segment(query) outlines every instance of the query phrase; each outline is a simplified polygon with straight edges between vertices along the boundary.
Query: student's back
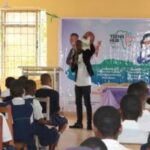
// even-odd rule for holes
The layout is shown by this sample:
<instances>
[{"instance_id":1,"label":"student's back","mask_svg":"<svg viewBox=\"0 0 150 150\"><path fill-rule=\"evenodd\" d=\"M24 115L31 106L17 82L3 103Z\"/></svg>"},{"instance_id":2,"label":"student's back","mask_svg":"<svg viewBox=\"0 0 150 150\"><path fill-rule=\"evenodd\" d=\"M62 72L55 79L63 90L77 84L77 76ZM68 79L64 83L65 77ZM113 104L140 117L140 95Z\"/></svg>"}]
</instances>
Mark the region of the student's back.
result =
<instances>
[{"instance_id":1,"label":"student's back","mask_svg":"<svg viewBox=\"0 0 150 150\"><path fill-rule=\"evenodd\" d=\"M27 144L28 150L34 150L36 149L34 144L32 131L32 127L31 125L33 121L33 115L32 117L33 112L33 108L32 108L31 104L24 100L22 96L23 96L24 92L24 88L22 84L23 83L18 80L14 81L10 89L11 94L13 98L9 103L12 105L12 113L14 124L13 122L14 136L14 141L17 142L22 142L26 144Z\"/></svg>"},{"instance_id":2,"label":"student's back","mask_svg":"<svg viewBox=\"0 0 150 150\"><path fill-rule=\"evenodd\" d=\"M94 130L96 136L102 139L102 140L105 144L108 150L128 150L127 148L120 144L117 140L118 135L121 129L121 118L119 112L114 108L110 106L103 106L96 110L95 114L94 115L93 122L95 127Z\"/></svg>"},{"instance_id":3,"label":"student's back","mask_svg":"<svg viewBox=\"0 0 150 150\"><path fill-rule=\"evenodd\" d=\"M25 104L19 105L15 105L15 103L13 103L13 102L15 99L16 98L12 99L12 104L11 103L12 109L13 122L14 136L14 140L17 142L30 143L30 140L34 139L33 138L31 127L31 119L33 111L33 109L31 105L27 102L23 103Z\"/></svg>"},{"instance_id":4,"label":"student's back","mask_svg":"<svg viewBox=\"0 0 150 150\"><path fill-rule=\"evenodd\" d=\"M141 117L138 118L138 123L141 129L145 131L150 131L150 113L149 111L145 109L145 104L147 100L148 94L148 89L145 83L140 81L140 82L135 83L131 84L128 88L127 93L130 94L137 96L140 100L142 105L142 113Z\"/></svg>"},{"instance_id":5,"label":"student's back","mask_svg":"<svg viewBox=\"0 0 150 150\"><path fill-rule=\"evenodd\" d=\"M140 128L139 124L137 122L138 118L141 116L142 112L142 107L140 99L136 96L132 95L125 95L122 99L120 104L122 119L123 120L122 125L122 131L119 136L118 138L119 142L124 143L135 143L142 144L146 142L147 141L148 133L149 132L142 131Z\"/></svg>"},{"instance_id":6,"label":"student's back","mask_svg":"<svg viewBox=\"0 0 150 150\"><path fill-rule=\"evenodd\" d=\"M49 88L43 88L45 87L42 88L37 90L35 94L36 97L49 97L50 99L50 115L51 115L58 112L60 110L59 103L59 96L58 92L54 90ZM43 106L44 108L42 109L45 109L45 106Z\"/></svg>"}]
</instances>

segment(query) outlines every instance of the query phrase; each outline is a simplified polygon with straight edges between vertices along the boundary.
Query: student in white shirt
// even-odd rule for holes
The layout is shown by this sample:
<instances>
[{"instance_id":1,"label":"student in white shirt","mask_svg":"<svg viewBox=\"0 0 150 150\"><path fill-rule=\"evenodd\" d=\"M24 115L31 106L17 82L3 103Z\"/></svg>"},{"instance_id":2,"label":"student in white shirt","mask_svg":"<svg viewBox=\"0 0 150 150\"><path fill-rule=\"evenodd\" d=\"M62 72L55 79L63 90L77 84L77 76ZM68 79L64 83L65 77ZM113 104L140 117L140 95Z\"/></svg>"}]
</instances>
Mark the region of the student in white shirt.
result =
<instances>
[{"instance_id":1,"label":"student in white shirt","mask_svg":"<svg viewBox=\"0 0 150 150\"><path fill-rule=\"evenodd\" d=\"M49 145L49 148L50 150L55 147L58 141L59 135L58 131L57 130L54 126L49 126L53 123L49 120L45 120L43 115L42 112L42 107L38 100L34 98L34 95L36 91L36 85L35 81L31 80L27 80L24 85L25 90L25 94L24 98L25 100L30 102L33 108L33 112L34 122L32 125L33 129L33 133L38 136L39 140L40 138L40 143L44 146L45 146Z\"/></svg>"},{"instance_id":2,"label":"student in white shirt","mask_svg":"<svg viewBox=\"0 0 150 150\"><path fill-rule=\"evenodd\" d=\"M6 119L3 114L0 113L0 116L2 116L2 139L3 143L4 143L8 142L12 140L12 136L9 128L7 123Z\"/></svg>"},{"instance_id":3,"label":"student in white shirt","mask_svg":"<svg viewBox=\"0 0 150 150\"><path fill-rule=\"evenodd\" d=\"M50 100L49 107L49 111L50 109L49 116L51 120L52 125L56 127L58 127L59 132L61 132L61 133L66 129L68 121L66 118L66 117L63 116L63 112L61 112L59 100L59 95L58 91L57 91L53 89L52 90L51 84L52 86L52 80L50 75L46 73L42 74L40 78L42 86L41 88L36 91L35 96L39 98L42 98L49 97L49 102ZM41 105L44 107L42 107L44 111L46 111L46 107L45 105Z\"/></svg>"},{"instance_id":4,"label":"student in white shirt","mask_svg":"<svg viewBox=\"0 0 150 150\"><path fill-rule=\"evenodd\" d=\"M142 105L142 113L141 117L138 118L138 123L140 127L143 131L150 131L150 113L149 111L145 109L145 105L147 100L148 94L148 89L146 83L143 81L139 81L141 82L134 83L129 86L127 92L129 94L137 96L140 100Z\"/></svg>"},{"instance_id":5,"label":"student in white shirt","mask_svg":"<svg viewBox=\"0 0 150 150\"><path fill-rule=\"evenodd\" d=\"M36 83L32 80L27 80L25 83L25 87L24 85L25 90L25 94L24 99L27 100L32 100L31 105L32 103L33 109L33 113L34 119L44 123L47 123L45 122L49 123L45 120L44 121L44 117L42 111L42 107L39 101L40 100L37 100L34 96L36 89Z\"/></svg>"},{"instance_id":6,"label":"student in white shirt","mask_svg":"<svg viewBox=\"0 0 150 150\"><path fill-rule=\"evenodd\" d=\"M102 139L102 140L105 144L108 150L128 150L127 148L120 144L117 140L117 138L121 130L121 119L120 114L118 110L111 106L104 106L102 107L101 107L95 112L93 121L94 125L94 131L96 136Z\"/></svg>"},{"instance_id":7,"label":"student in white shirt","mask_svg":"<svg viewBox=\"0 0 150 150\"><path fill-rule=\"evenodd\" d=\"M122 120L123 120L122 125L122 131L118 138L119 142L124 143L135 143L142 144L146 143L147 139L149 133L141 130L139 124L137 122L138 118L141 116L142 112L142 107L140 99L136 96L132 95L125 95L122 99L120 104Z\"/></svg>"}]
</instances>

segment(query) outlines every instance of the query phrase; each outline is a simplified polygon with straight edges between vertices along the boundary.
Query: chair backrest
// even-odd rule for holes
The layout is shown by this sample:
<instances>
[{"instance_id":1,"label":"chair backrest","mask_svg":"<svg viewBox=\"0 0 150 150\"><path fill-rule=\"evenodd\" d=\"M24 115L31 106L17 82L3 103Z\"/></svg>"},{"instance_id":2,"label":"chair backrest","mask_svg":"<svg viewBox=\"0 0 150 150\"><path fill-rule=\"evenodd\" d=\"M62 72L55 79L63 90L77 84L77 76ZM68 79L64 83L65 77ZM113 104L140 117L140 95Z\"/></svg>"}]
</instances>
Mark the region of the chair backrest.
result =
<instances>
[{"instance_id":1,"label":"chair backrest","mask_svg":"<svg viewBox=\"0 0 150 150\"><path fill-rule=\"evenodd\" d=\"M50 119L50 98L48 97L41 97L39 98L38 96L37 98L43 107L43 105L42 105L43 103L45 108L46 106L45 111L46 112L43 112L44 117L48 120Z\"/></svg>"},{"instance_id":2,"label":"chair backrest","mask_svg":"<svg viewBox=\"0 0 150 150\"><path fill-rule=\"evenodd\" d=\"M0 116L0 150L2 150L2 142L3 144L2 139L2 125L3 123L2 116Z\"/></svg>"},{"instance_id":3,"label":"chair backrest","mask_svg":"<svg viewBox=\"0 0 150 150\"><path fill-rule=\"evenodd\" d=\"M13 122L11 110L11 105L6 105L8 106L0 106L0 113L1 113L5 114L8 125L9 128L12 136L13 138ZM10 144L14 144L14 143L13 139L11 142L10 140Z\"/></svg>"}]
</instances>

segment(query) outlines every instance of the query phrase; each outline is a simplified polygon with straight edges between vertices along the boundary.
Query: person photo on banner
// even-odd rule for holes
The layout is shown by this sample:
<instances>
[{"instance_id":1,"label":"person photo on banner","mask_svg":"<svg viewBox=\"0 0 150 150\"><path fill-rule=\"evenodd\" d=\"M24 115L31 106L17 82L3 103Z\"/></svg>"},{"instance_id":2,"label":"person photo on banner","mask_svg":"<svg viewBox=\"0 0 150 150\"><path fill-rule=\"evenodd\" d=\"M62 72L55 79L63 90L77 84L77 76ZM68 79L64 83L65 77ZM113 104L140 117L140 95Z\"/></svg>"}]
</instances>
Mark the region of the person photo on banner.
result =
<instances>
[{"instance_id":1,"label":"person photo on banner","mask_svg":"<svg viewBox=\"0 0 150 150\"><path fill-rule=\"evenodd\" d=\"M74 53L75 55L76 49L76 42L79 38L79 35L76 33L71 33L70 36L70 43L72 48L70 50L67 57L66 62L67 65L71 65L73 57Z\"/></svg>"},{"instance_id":2,"label":"person photo on banner","mask_svg":"<svg viewBox=\"0 0 150 150\"><path fill-rule=\"evenodd\" d=\"M139 64L144 63L149 63L150 61L150 33L146 33L146 35L145 33L141 41L140 42L141 50L139 55L137 59L137 61Z\"/></svg>"}]
</instances>

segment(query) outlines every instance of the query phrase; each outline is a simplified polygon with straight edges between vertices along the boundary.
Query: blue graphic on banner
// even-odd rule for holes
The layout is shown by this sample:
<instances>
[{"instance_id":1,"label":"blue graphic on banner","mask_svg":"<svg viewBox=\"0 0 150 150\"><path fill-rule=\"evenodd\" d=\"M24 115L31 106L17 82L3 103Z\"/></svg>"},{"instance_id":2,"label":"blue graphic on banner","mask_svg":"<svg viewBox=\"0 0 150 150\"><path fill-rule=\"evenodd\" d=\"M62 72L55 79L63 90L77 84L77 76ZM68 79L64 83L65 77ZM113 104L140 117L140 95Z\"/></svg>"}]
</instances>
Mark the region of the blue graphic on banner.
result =
<instances>
[{"instance_id":1,"label":"blue graphic on banner","mask_svg":"<svg viewBox=\"0 0 150 150\"><path fill-rule=\"evenodd\" d=\"M131 62L130 62L115 60L111 59L113 60L106 60L104 61L100 64L95 64L93 65L94 75L92 78L92 82L96 84L111 83L129 83L136 82L140 80L143 80L147 82L148 83L150 83L150 69L149 65L136 65ZM67 74L68 78L74 81L75 77L74 72L73 74L69 68L67 71Z\"/></svg>"}]
</instances>

